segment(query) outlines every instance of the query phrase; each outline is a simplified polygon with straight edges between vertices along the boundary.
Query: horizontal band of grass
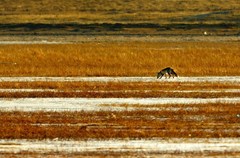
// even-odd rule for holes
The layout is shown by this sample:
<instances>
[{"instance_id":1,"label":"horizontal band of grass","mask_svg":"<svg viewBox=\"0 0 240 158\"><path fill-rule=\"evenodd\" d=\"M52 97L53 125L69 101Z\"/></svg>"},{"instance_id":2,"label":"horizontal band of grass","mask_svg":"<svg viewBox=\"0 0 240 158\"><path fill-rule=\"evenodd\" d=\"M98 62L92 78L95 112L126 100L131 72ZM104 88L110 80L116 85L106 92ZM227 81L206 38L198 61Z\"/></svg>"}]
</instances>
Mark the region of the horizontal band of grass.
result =
<instances>
[{"instance_id":1,"label":"horizontal band of grass","mask_svg":"<svg viewBox=\"0 0 240 158\"><path fill-rule=\"evenodd\" d=\"M56 97L65 98L162 98L169 98L167 97L174 98L216 98L231 97L229 98L235 97L239 97L240 92L221 92L217 93L207 92L174 92L168 91L170 92L158 91L151 91L147 92L145 91L141 91L135 92L137 91L132 91L124 92L126 91L121 92L115 91L117 92L110 91L112 92L104 91L106 92L92 91L84 91L80 92L68 91L59 91L54 92L46 90L44 93L44 91L40 92L36 91L28 92L21 91L23 92L0 92L0 98L37 98L35 97L42 98L58 98Z\"/></svg>"},{"instance_id":2,"label":"horizontal band of grass","mask_svg":"<svg viewBox=\"0 0 240 158\"><path fill-rule=\"evenodd\" d=\"M27 45L1 45L0 50L0 75L3 76L156 76L157 72L166 67L171 67L181 76L232 76L240 75L239 66L240 68L240 58L239 54L240 48L238 43L230 43L198 42L174 42L170 43L148 42L124 42L120 43L104 42L102 43L91 43L69 44L57 44L49 45L45 44Z\"/></svg>"},{"instance_id":3,"label":"horizontal band of grass","mask_svg":"<svg viewBox=\"0 0 240 158\"><path fill-rule=\"evenodd\" d=\"M161 90L165 91L178 90L216 90L235 89L239 89L240 87L239 83L237 82L230 82L232 83L226 82L158 82L158 80L155 81L157 82L111 82L113 81L107 82L102 82L80 81L65 81L61 82L49 81L44 81L22 82L0 82L0 87L3 89L44 89L63 90L68 91L81 90L86 91L90 90L91 91L104 91L125 90L125 91L132 90Z\"/></svg>"},{"instance_id":4,"label":"horizontal band of grass","mask_svg":"<svg viewBox=\"0 0 240 158\"><path fill-rule=\"evenodd\" d=\"M41 82L0 82L0 97L5 98L18 98L41 97L74 97L97 98L129 98L133 97L144 98L161 97L165 97L204 98L231 97L239 97L239 92L237 91L240 87L238 83L231 83L203 82L199 83L187 82L145 82L147 83L139 82L75 82L59 82L43 81Z\"/></svg>"},{"instance_id":5,"label":"horizontal band of grass","mask_svg":"<svg viewBox=\"0 0 240 158\"><path fill-rule=\"evenodd\" d=\"M240 104L200 104L196 105L160 105L164 108L154 111L142 110L132 111L110 112L112 111L90 112L21 112L17 111L9 112L0 112L0 139L44 139L48 138L71 139L84 139L95 138L99 139L106 138L142 138L163 137L167 138L171 137L182 138L192 137L199 138L208 138L212 137L216 138L227 137L239 137L239 111L235 110L240 108ZM177 106L179 110L174 110ZM232 108L233 105L236 108Z\"/></svg>"},{"instance_id":6,"label":"horizontal band of grass","mask_svg":"<svg viewBox=\"0 0 240 158\"><path fill-rule=\"evenodd\" d=\"M239 14L238 0L229 0L227 6L223 2L225 1L218 1L196 0L188 2L184 1L168 0L169 1L161 0L151 0L147 1L141 0L133 0L129 1L121 0L110 1L88 0L89 1L81 0L69 0L67 4L65 0L60 0L56 2L49 0L42 0L36 1L30 0L12 0L11 2L5 1L1 1L1 12L0 21L3 23L27 23L31 22L38 23L90 23L96 22L103 23L110 22L108 23L148 22L160 23L167 22L182 22L197 23L195 22L209 23L228 22L228 23L236 21Z\"/></svg>"}]
</instances>

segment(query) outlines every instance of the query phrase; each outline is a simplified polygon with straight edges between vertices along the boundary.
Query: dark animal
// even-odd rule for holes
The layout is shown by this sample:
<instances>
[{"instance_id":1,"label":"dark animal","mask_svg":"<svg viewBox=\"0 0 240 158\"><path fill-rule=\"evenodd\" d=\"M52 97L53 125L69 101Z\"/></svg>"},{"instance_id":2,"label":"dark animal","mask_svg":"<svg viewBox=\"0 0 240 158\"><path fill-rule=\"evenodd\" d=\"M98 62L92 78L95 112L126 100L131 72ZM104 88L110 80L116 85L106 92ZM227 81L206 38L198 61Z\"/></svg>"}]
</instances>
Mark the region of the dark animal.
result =
<instances>
[{"instance_id":1,"label":"dark animal","mask_svg":"<svg viewBox=\"0 0 240 158\"><path fill-rule=\"evenodd\" d=\"M157 73L157 80L159 78L160 79L165 75L169 74L168 75L170 79L171 75L174 79L174 76L178 77L178 76L174 70L172 68L168 67L164 69Z\"/></svg>"}]
</instances>

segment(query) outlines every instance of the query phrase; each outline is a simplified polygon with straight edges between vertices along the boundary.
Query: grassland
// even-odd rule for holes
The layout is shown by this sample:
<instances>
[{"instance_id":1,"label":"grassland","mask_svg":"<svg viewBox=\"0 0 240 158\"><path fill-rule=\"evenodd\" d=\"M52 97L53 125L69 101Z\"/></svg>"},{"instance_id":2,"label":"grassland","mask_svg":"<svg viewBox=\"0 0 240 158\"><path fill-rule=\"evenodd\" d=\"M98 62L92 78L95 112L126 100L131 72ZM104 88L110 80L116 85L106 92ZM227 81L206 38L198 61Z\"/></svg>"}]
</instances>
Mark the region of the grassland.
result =
<instances>
[{"instance_id":1,"label":"grassland","mask_svg":"<svg viewBox=\"0 0 240 158\"><path fill-rule=\"evenodd\" d=\"M84 76L88 77L99 76L150 76L155 77L157 72L163 68L170 66L181 76L240 76L240 62L239 30L240 6L238 0L194 0L190 1L172 0L77 0L60 0L56 1L46 0L0 0L0 35L1 41L48 41L71 42L75 44L1 44L0 51L0 77L29 76ZM22 139L41 140L45 139L74 140L82 140L97 139L101 140L116 139L139 139L160 138L164 139L175 138L239 138L239 111L240 107L239 103L201 103L197 104L171 104L157 105L125 104L99 105L102 106L136 108L132 111L97 111L53 112L41 111L29 112L0 110L0 139ZM126 82L36 82L4 82L0 81L0 98L5 101L9 99L41 97L102 98L159 98L164 97L183 98L239 98L239 83L199 82ZM24 150L17 153L6 153L0 154L7 157L25 157L47 156L78 157L77 153L30 153ZM215 153L210 151L198 153L186 153L181 151L177 153L171 153L166 156L178 155L183 156L237 156L240 152L219 152ZM99 151L93 152L82 152L84 156L95 155L101 157L110 155L117 156L127 155L134 156L138 154L132 152L126 153L103 152ZM166 37L171 37L173 42L164 42ZM199 37L205 42L200 42L193 37ZM122 36L133 40L122 40ZM27 88L31 91L23 91ZM162 155L167 153L156 153ZM146 110L149 106L151 110Z\"/></svg>"},{"instance_id":2,"label":"grassland","mask_svg":"<svg viewBox=\"0 0 240 158\"><path fill-rule=\"evenodd\" d=\"M160 82L145 83L137 82L129 82L125 83L121 82L1 82L0 84L1 90L7 89L4 91L0 91L0 97L5 98L33 98L38 97L45 98L54 97L85 98L157 98L162 97L195 98L207 98L230 97L239 97L239 91L230 91L232 90L236 90L240 88L239 84L237 83L228 84L224 83L212 83L204 82L196 83L186 82L182 83L178 82L170 82L172 83ZM24 89L29 89L32 91L24 91ZM20 90L23 89L22 91L13 91L16 90ZM218 92L212 92L212 90L216 91ZM227 92L226 90L231 90Z\"/></svg>"},{"instance_id":3,"label":"grassland","mask_svg":"<svg viewBox=\"0 0 240 158\"><path fill-rule=\"evenodd\" d=\"M170 65L181 76L226 76L235 76L239 75L239 63L240 59L239 54L240 48L238 43L230 42L231 43L199 42L175 42L171 43L163 42L125 42L117 43L111 42L91 43L68 44L54 44L50 45L46 44L22 45L1 45L0 50L0 72L1 76L156 76L156 73L161 69Z\"/></svg>"},{"instance_id":4,"label":"grassland","mask_svg":"<svg viewBox=\"0 0 240 158\"><path fill-rule=\"evenodd\" d=\"M150 35L169 34L173 35L182 34L187 35L185 34L201 35L205 31L209 32L212 35L235 35L239 34L239 28L240 6L237 0L230 0L227 2L222 0L216 1L212 0L210 1L206 0L182 1L172 0L168 1L162 0L151 0L147 1L141 0L134 0L130 1L122 0L109 1L89 0L88 1L82 0L79 1L73 0L68 1L62 0L55 2L48 0L33 1L21 0L14 0L10 2L4 0L0 2L0 23L0 34L3 35L15 34L26 35L64 35L68 34L79 35L87 34L96 35L103 35L110 34L117 35L122 34L127 35L131 34L144 35Z\"/></svg>"},{"instance_id":5,"label":"grassland","mask_svg":"<svg viewBox=\"0 0 240 158\"><path fill-rule=\"evenodd\" d=\"M43 139L47 138L74 139L84 139L95 138L99 139L118 138L152 138L157 137L166 138L170 137L181 138L187 138L191 137L200 138L207 138L212 137L216 138L227 137L239 137L239 117L236 116L240 113L234 109L240 109L239 104L232 105L225 104L202 104L197 105L162 105L163 109L156 111L139 110L133 111L111 112L61 112L20 112L16 111L10 112L0 112L0 139ZM181 110L170 110L167 108L174 108L175 106Z\"/></svg>"},{"instance_id":6,"label":"grassland","mask_svg":"<svg viewBox=\"0 0 240 158\"><path fill-rule=\"evenodd\" d=\"M217 103L181 104L156 104L152 105L132 104L123 104L99 105L103 107L107 106L112 107L125 107L126 109L134 107L136 110L110 111L76 111L72 112L68 111L60 112L34 111L36 112L10 111L0 111L0 138L4 140L25 139L33 141L50 139L59 141L63 140L82 140L87 141L92 139L97 140L122 139L126 141L138 139L170 139L174 138L183 139L189 139L206 138L207 143L209 139L216 138L220 140L226 138L239 138L239 115L240 103ZM64 92L44 92L40 93L32 92L27 93L23 92L18 93L12 92L0 93L1 97L7 97L6 100L21 97L97 97L103 98L120 97L137 97L141 98L148 97L188 97L199 98L238 97L240 93L225 93L224 91L230 89L239 89L239 84L232 82L199 82L195 83L187 82L59 82L44 81L40 82L0 82L1 89L47 89L63 91ZM127 155L127 156L148 154L165 155L177 155L186 156L199 155L220 156L224 155L233 156L239 155L239 152L229 151L214 152L210 151L198 152L186 152L180 151L176 153L161 152L157 153L129 152L112 152L111 149L107 152L102 152L100 148L99 151L66 153L62 152L48 152L46 153L22 151L15 154L18 156L28 155L29 156L49 156L56 155L64 157L84 155L94 155L98 156L109 155L117 156ZM3 151L2 156L12 156L12 152L7 153ZM212 93L211 90L219 90L220 93ZM185 89L193 92L188 92L184 94ZM195 92L193 91L201 91L205 89L205 92ZM83 92L73 93L78 90ZM1 144L4 148L5 143Z\"/></svg>"},{"instance_id":7,"label":"grassland","mask_svg":"<svg viewBox=\"0 0 240 158\"><path fill-rule=\"evenodd\" d=\"M123 23L133 23L131 22L140 23L163 22L168 23L172 20L182 23L187 21L194 22L216 23L221 22L225 23L227 18L231 23L238 19L240 6L237 0L229 0L226 5L226 1L220 0L218 2L211 0L212 1L202 0L196 0L189 2L172 0L168 1L162 0L151 0L147 1L141 0L134 0L130 1L122 0L109 1L89 0L88 1L82 0L78 1L74 0L60 0L56 2L49 0L42 0L38 1L28 0L12 0L11 2L3 0L1 3L1 14L0 21L4 23ZM203 16L197 19L197 15L201 15Z\"/></svg>"}]
</instances>

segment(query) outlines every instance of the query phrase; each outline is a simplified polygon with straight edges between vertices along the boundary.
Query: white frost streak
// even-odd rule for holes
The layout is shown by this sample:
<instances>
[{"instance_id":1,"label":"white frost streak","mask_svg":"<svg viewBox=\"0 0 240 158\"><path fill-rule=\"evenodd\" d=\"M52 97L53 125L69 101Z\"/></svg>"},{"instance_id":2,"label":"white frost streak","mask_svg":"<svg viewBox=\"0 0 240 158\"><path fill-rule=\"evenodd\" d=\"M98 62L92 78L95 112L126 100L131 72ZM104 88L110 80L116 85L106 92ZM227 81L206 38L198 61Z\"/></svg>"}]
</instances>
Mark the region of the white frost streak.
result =
<instances>
[{"instance_id":1,"label":"white frost streak","mask_svg":"<svg viewBox=\"0 0 240 158\"><path fill-rule=\"evenodd\" d=\"M158 79L155 77L0 77L0 82L25 82L44 81L60 82L75 81L81 81L100 82L157 82L155 81L160 82L235 82L239 83L240 81L240 76L206 76L202 77L179 77L167 79L163 78L162 79Z\"/></svg>"},{"instance_id":2,"label":"white frost streak","mask_svg":"<svg viewBox=\"0 0 240 158\"><path fill-rule=\"evenodd\" d=\"M139 109L136 107L130 107L110 106L113 104L121 105L122 104L135 104L144 105L167 104L198 104L203 103L201 104L212 103L240 103L240 97L234 98L31 98L9 99L0 99L0 110L6 110L35 111L41 110L46 111L103 111L113 111L126 110L130 110ZM101 106L103 105L110 105L108 106Z\"/></svg>"},{"instance_id":3,"label":"white frost streak","mask_svg":"<svg viewBox=\"0 0 240 158\"><path fill-rule=\"evenodd\" d=\"M19 152L23 151L44 153L51 152L72 152L70 153L79 152L95 152L99 151L103 152L105 151L122 152L131 151L138 152L136 151L147 152L201 152L205 151L218 152L240 152L240 140L236 138L217 138L219 139L211 138L207 139L203 138L195 138L181 139L183 138L176 139L172 138L167 140L158 139L154 139L126 140L89 140L85 141L63 140L44 140L40 141L34 140L0 140L0 152Z\"/></svg>"},{"instance_id":4,"label":"white frost streak","mask_svg":"<svg viewBox=\"0 0 240 158\"><path fill-rule=\"evenodd\" d=\"M49 111L104 111L134 110L138 108L135 107L111 106L113 104L119 105L124 104L154 105L155 104L195 104L218 103L240 103L240 97L235 97L231 98L28 98L12 99L0 98L0 110L4 111L9 110L32 111L39 111L37 110ZM206 76L202 77L183 77L157 80L156 77L0 77L0 82L32 82L36 81L51 82L75 82L80 81L87 82L85 81L94 82L213 82L236 83L240 83L240 76ZM229 93L233 92L236 93L240 93L240 89L216 89L206 90L202 89L198 90L185 90L181 91L177 90L165 91L164 89L160 89L159 92L164 92L191 93L195 92L206 93L222 93L220 92ZM0 89L0 92L63 92L62 90L52 89ZM88 92L97 92L101 93L110 92L112 93L117 92L122 92L126 93L131 92L139 92L134 90L118 91L119 90L111 91L90 91ZM76 92L83 92L80 90L70 90ZM151 90L141 91L142 92L151 92Z\"/></svg>"}]
</instances>

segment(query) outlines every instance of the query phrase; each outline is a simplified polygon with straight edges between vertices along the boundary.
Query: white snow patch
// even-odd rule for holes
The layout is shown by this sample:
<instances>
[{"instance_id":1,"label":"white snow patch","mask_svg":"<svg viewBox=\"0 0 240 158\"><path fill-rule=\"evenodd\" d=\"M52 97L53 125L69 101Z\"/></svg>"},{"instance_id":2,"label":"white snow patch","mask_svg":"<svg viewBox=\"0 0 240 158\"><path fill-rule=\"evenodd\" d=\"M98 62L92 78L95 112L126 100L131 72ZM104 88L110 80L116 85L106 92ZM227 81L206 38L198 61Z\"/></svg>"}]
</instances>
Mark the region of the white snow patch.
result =
<instances>
[{"instance_id":1,"label":"white snow patch","mask_svg":"<svg viewBox=\"0 0 240 158\"><path fill-rule=\"evenodd\" d=\"M71 81L81 81L100 82L235 82L239 83L240 81L240 76L205 76L201 77L185 77L167 78L168 79L162 78L163 79L158 79L155 77L0 77L0 82L25 82L44 81L62 82Z\"/></svg>"},{"instance_id":2,"label":"white snow patch","mask_svg":"<svg viewBox=\"0 0 240 158\"><path fill-rule=\"evenodd\" d=\"M191 138L171 138L166 140L162 139L150 139L128 140L115 139L105 140L88 140L84 141L64 140L58 140L57 138L54 140L24 140L26 139L10 140L4 139L0 140L0 152L12 152L16 153L25 151L30 152L46 153L51 152L66 152L70 153L79 152L104 152L108 151L117 152L128 152L126 151L135 152L159 152L157 153L166 152L227 152L240 152L240 139L236 138Z\"/></svg>"},{"instance_id":3,"label":"white snow patch","mask_svg":"<svg viewBox=\"0 0 240 158\"><path fill-rule=\"evenodd\" d=\"M196 104L219 103L240 103L240 97L233 98L26 98L12 99L0 98L0 110L5 111L15 110L26 111L37 111L41 110L46 111L106 111L133 110L138 108L131 107L111 106L113 104L135 104L144 105L167 104ZM103 105L110 105L108 106L101 106Z\"/></svg>"}]
</instances>

